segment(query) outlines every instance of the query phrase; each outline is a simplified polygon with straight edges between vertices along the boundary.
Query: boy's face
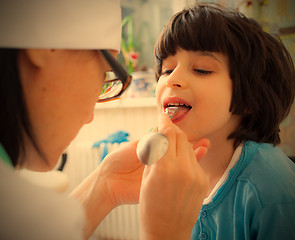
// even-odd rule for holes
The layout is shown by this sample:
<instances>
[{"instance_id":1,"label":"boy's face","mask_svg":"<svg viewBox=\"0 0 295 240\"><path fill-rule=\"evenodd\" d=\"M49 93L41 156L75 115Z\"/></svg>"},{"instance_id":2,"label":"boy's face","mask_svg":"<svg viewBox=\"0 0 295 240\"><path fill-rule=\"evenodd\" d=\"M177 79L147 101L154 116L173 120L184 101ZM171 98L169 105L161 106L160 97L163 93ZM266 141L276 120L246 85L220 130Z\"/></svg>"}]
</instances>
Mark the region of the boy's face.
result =
<instances>
[{"instance_id":1,"label":"boy's face","mask_svg":"<svg viewBox=\"0 0 295 240\"><path fill-rule=\"evenodd\" d=\"M232 81L229 75L228 58L224 54L213 52L189 51L179 49L174 56L170 56L162 62L162 73L159 79L156 91L157 104L159 113L164 112L167 107L180 104L179 110L172 120L174 124L180 127L187 135L189 141L193 144L202 138L206 138L210 139L212 143L215 143L226 140L229 135L237 126L240 120L239 116L233 115L229 111L231 103L232 93Z\"/></svg>"}]
</instances>

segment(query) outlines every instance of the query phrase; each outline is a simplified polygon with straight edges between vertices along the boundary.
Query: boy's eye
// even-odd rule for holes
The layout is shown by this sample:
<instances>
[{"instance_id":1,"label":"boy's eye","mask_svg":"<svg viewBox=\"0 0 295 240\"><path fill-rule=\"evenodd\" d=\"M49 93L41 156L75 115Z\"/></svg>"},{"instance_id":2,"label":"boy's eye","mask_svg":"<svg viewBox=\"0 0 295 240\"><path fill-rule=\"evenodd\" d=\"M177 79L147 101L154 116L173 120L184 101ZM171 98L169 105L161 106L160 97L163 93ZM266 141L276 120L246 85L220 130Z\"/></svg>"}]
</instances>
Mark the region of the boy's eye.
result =
<instances>
[{"instance_id":1,"label":"boy's eye","mask_svg":"<svg viewBox=\"0 0 295 240\"><path fill-rule=\"evenodd\" d=\"M208 75L212 73L212 71L210 71L199 69L195 69L193 70L199 74L204 75Z\"/></svg>"},{"instance_id":2,"label":"boy's eye","mask_svg":"<svg viewBox=\"0 0 295 240\"><path fill-rule=\"evenodd\" d=\"M174 71L172 70L165 70L167 71L163 71L161 75L168 75L172 73Z\"/></svg>"}]
</instances>

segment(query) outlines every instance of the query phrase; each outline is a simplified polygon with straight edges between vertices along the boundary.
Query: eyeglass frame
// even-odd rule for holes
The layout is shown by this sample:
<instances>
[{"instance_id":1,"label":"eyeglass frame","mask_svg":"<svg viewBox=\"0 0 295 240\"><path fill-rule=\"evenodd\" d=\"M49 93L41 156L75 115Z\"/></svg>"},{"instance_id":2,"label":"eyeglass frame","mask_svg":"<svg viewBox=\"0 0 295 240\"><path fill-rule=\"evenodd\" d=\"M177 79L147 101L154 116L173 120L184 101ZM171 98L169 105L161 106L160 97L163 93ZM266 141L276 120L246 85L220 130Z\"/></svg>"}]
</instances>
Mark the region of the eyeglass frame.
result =
<instances>
[{"instance_id":1,"label":"eyeglass frame","mask_svg":"<svg viewBox=\"0 0 295 240\"><path fill-rule=\"evenodd\" d=\"M122 82L123 86L121 91L116 95L112 97L103 99L98 99L97 102L100 103L118 99L126 90L130 84L132 80L132 77L124 68L112 55L109 51L105 49L100 49L102 50L97 50L101 52L104 58L108 63L117 77L117 79L115 79L107 81L107 82L111 82L119 80Z\"/></svg>"}]
</instances>

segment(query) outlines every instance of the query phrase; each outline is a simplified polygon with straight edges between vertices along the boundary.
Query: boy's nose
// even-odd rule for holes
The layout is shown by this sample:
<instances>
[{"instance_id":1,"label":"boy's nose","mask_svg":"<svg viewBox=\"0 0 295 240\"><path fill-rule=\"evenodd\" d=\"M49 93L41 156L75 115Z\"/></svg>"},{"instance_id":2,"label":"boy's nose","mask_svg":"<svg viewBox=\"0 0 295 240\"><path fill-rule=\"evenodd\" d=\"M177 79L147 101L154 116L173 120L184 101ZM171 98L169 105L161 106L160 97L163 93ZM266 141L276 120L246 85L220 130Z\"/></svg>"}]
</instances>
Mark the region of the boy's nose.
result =
<instances>
[{"instance_id":1,"label":"boy's nose","mask_svg":"<svg viewBox=\"0 0 295 240\"><path fill-rule=\"evenodd\" d=\"M174 70L172 74L167 78L166 83L166 87L173 88L185 88L187 87L187 83L185 79L185 74L181 74Z\"/></svg>"},{"instance_id":2,"label":"boy's nose","mask_svg":"<svg viewBox=\"0 0 295 240\"><path fill-rule=\"evenodd\" d=\"M178 84L175 83L171 85L167 80L166 85L166 87L171 87L169 88L176 87L182 87L180 86L182 85Z\"/></svg>"}]
</instances>

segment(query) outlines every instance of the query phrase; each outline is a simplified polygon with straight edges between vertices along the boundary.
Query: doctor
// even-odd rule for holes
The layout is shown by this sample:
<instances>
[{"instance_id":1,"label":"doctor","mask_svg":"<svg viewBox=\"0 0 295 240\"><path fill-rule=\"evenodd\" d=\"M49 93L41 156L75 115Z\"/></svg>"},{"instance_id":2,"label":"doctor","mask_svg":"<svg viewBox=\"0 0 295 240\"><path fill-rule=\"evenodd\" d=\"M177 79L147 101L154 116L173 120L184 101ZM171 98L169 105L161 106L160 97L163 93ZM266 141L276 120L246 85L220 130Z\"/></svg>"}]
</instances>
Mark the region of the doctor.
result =
<instances>
[{"instance_id":1,"label":"doctor","mask_svg":"<svg viewBox=\"0 0 295 240\"><path fill-rule=\"evenodd\" d=\"M25 168L37 171L49 171L54 167L63 151L70 143L83 125L92 121L94 105L120 96L125 90L132 79L120 66L114 57L120 50L121 24L121 14L119 2L115 0L56 0L50 1L28 0L13 1L7 0L0 3L0 106L1 112L0 137L0 239L87 239L106 215L114 208L121 204L140 203L141 239L190 239L191 230L196 221L208 185L206 176L195 159L205 155L209 144L205 140L192 147L187 141L185 135L164 115L159 117L157 130L166 135L169 141L169 149L162 159L152 166L144 167L136 157L136 142L131 142L124 147L108 155L99 167L67 197L33 185L18 176L14 169Z\"/></svg>"}]
</instances>

